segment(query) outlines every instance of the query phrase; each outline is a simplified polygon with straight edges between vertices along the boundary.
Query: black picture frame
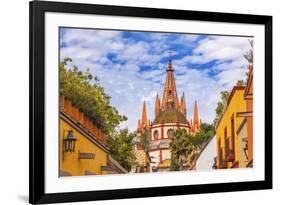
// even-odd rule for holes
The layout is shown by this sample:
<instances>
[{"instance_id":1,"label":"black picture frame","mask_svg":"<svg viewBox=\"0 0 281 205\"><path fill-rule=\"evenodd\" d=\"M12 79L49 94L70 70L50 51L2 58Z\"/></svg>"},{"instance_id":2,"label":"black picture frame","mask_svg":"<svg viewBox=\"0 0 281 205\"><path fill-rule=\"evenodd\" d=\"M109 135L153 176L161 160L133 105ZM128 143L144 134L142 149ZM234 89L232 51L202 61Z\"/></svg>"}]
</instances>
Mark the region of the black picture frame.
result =
<instances>
[{"instance_id":1,"label":"black picture frame","mask_svg":"<svg viewBox=\"0 0 281 205\"><path fill-rule=\"evenodd\" d=\"M272 189L272 16L238 14L207 12L178 10L113 6L73 3L52 2L40 1L32 1L29 6L30 18L29 22L30 26L29 40L30 44L30 75L29 73L30 81L30 105L29 109L30 123L30 139L29 148L30 154L29 161L29 202L35 204L82 201L101 200L129 198L192 194L222 192L251 190ZM238 182L232 183L204 184L147 188L142 188L100 191L92 191L64 193L45 193L45 171L44 158L45 148L44 144L45 118L45 95L44 44L45 18L44 16L46 12L55 12L85 14L92 14L116 16L141 17L171 19L194 20L213 22L222 22L264 25L265 29L265 134L265 180L261 181Z\"/></svg>"}]
</instances>

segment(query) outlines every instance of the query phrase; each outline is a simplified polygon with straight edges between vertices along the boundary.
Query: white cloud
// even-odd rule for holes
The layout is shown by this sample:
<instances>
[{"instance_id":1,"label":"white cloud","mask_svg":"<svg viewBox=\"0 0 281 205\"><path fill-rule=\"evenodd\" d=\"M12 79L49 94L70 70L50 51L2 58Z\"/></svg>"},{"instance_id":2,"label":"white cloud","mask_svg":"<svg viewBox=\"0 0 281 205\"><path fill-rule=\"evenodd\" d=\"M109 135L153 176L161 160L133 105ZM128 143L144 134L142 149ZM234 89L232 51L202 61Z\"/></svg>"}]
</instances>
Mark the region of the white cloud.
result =
<instances>
[{"instance_id":1,"label":"white cloud","mask_svg":"<svg viewBox=\"0 0 281 205\"><path fill-rule=\"evenodd\" d=\"M199 44L193 51L193 55L187 56L184 58L185 62L196 63L205 63L209 62L213 60L225 61L232 60L238 60L244 57L241 55L247 52L249 48L249 43L247 38L243 37L218 36L213 36L202 39L199 43Z\"/></svg>"},{"instance_id":2,"label":"white cloud","mask_svg":"<svg viewBox=\"0 0 281 205\"><path fill-rule=\"evenodd\" d=\"M143 96L142 95L141 101L143 102L144 101L149 102L153 102L154 101L157 94L157 91L153 91L149 93L147 94L149 95Z\"/></svg>"},{"instance_id":3,"label":"white cloud","mask_svg":"<svg viewBox=\"0 0 281 205\"><path fill-rule=\"evenodd\" d=\"M61 58L70 57L73 59L73 64L77 65L80 69L90 68L92 73L100 78L100 83L111 97L111 104L116 107L120 113L127 116L129 120L122 124L122 127L127 126L132 130L135 130L137 126L137 121L141 116L143 100L146 100L147 115L150 120L154 120L154 105L157 92L162 97L166 69L167 63L160 62L162 58L167 58L169 54L168 51L172 44L181 44L188 47L192 44L194 47L192 55L183 56L181 59L173 60L178 97L184 92L186 99L188 116L189 120L193 114L194 101L197 100L199 110L199 114L203 121L207 122L211 122L215 116L214 110L219 99L221 90L230 89L235 82L245 76L246 63L242 55L250 47L246 38L228 37L208 37L200 41L197 46L198 35L182 35L174 41L170 40L171 34L162 34L150 33L150 42L143 40L134 41L134 40L122 37L122 32L116 31L104 31L73 29L67 29L63 34L61 40L61 44L67 45L61 48ZM217 63L205 69L193 69L186 65L189 63L198 63L200 64L212 61L217 59ZM141 71L141 66L148 66L152 69ZM174 50L172 55L178 55L180 51ZM108 56L110 54L115 54L112 61ZM216 72L215 76L209 75L209 72Z\"/></svg>"},{"instance_id":4,"label":"white cloud","mask_svg":"<svg viewBox=\"0 0 281 205\"><path fill-rule=\"evenodd\" d=\"M165 70L163 69L159 69L155 70L151 70L142 72L142 76L144 79L159 80L159 78L165 74Z\"/></svg>"},{"instance_id":5,"label":"white cloud","mask_svg":"<svg viewBox=\"0 0 281 205\"><path fill-rule=\"evenodd\" d=\"M246 70L242 68L237 68L239 69L230 69L222 72L217 75L218 83L227 87L228 88L234 85L239 80L245 80L246 74Z\"/></svg>"},{"instance_id":6,"label":"white cloud","mask_svg":"<svg viewBox=\"0 0 281 205\"><path fill-rule=\"evenodd\" d=\"M198 70L194 69L186 68L186 73L180 76L176 75L176 82L177 90L180 97L184 91L187 109L187 115L190 120L193 116L194 102L197 101L199 112L199 117L205 122L212 123L215 116L215 106L219 99L219 92L224 88L218 84L214 78L210 77L207 73L202 70Z\"/></svg>"}]
</instances>

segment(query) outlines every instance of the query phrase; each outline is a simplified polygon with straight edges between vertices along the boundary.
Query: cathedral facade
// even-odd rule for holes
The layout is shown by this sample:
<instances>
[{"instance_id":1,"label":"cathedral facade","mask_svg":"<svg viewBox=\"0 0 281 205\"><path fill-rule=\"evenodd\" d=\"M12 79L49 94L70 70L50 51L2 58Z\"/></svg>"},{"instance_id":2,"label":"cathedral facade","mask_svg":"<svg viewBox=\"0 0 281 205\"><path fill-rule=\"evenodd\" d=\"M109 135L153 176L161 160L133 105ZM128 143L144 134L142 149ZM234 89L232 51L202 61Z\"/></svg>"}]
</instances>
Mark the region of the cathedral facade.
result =
<instances>
[{"instance_id":1,"label":"cathedral facade","mask_svg":"<svg viewBox=\"0 0 281 205\"><path fill-rule=\"evenodd\" d=\"M155 104L155 117L153 121L147 120L146 105L143 101L142 119L138 120L137 137L139 141L141 137L145 132L147 134L149 147L146 151L143 146L137 145L135 149L136 153L137 165L136 172L151 172L168 171L170 170L171 156L169 145L173 138L174 130L180 128L186 129L187 133L195 134L200 128L201 120L199 120L197 102L194 103L194 108L193 119L188 120L186 112L186 105L184 92L179 100L177 93L174 75L174 70L170 59L166 71L166 76L163 94L162 101L157 93Z\"/></svg>"}]
</instances>

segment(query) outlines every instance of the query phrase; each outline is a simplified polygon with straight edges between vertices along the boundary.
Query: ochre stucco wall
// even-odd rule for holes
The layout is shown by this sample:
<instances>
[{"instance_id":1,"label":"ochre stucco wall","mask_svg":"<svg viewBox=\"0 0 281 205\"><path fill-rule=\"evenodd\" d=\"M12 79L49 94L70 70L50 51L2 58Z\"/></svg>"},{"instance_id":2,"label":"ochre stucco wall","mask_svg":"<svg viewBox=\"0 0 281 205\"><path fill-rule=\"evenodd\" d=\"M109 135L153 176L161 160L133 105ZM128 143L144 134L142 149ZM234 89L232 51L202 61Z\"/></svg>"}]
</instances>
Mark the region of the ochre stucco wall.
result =
<instances>
[{"instance_id":1,"label":"ochre stucco wall","mask_svg":"<svg viewBox=\"0 0 281 205\"><path fill-rule=\"evenodd\" d=\"M101 171L101 166L105 166L107 162L107 153L92 142L88 139L80 132L63 119L60 118L60 155L60 170L61 170L75 176L85 175L85 171L87 171L98 175L107 173L105 171ZM67 130L73 130L73 134L77 139L75 147L75 152L63 152L63 138L65 138L67 134ZM78 151L85 153L95 153L95 159L78 159Z\"/></svg>"},{"instance_id":2,"label":"ochre stucco wall","mask_svg":"<svg viewBox=\"0 0 281 205\"><path fill-rule=\"evenodd\" d=\"M225 142L225 136L224 138L225 128L227 131L227 138L229 138L230 144L231 145L232 144L231 133L231 119L233 115L234 123L234 143L235 161L239 161L237 133L236 132L237 129L240 125L243 120L243 117L238 117L236 116L237 112L246 112L246 102L244 99L244 95L245 87L240 86L242 87L234 87L228 102L228 104L217 126L216 131L217 156L219 156L219 140L220 140L223 153L223 159L225 159L225 149L226 151ZM228 162L227 166L230 167L232 166L232 163ZM217 160L217 166L219 166L219 160Z\"/></svg>"}]
</instances>

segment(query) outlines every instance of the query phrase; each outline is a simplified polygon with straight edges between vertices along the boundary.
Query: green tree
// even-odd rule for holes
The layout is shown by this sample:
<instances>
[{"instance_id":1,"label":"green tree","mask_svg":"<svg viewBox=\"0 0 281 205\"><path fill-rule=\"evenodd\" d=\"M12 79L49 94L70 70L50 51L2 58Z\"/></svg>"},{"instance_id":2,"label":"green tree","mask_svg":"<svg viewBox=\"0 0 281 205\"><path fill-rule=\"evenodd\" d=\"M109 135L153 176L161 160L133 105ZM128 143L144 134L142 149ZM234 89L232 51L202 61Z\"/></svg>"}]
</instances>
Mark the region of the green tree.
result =
<instances>
[{"instance_id":1,"label":"green tree","mask_svg":"<svg viewBox=\"0 0 281 205\"><path fill-rule=\"evenodd\" d=\"M112 135L108 136L107 141L108 146L110 150L110 152L114 159L115 159L128 171L130 171L133 165L135 165L135 160L134 148L133 148L135 143L134 141L136 137L136 133L134 132L130 132L127 128L116 131Z\"/></svg>"},{"instance_id":2,"label":"green tree","mask_svg":"<svg viewBox=\"0 0 281 205\"><path fill-rule=\"evenodd\" d=\"M178 164L175 166L174 164L171 169L174 169L178 167L178 170L184 170L188 161L188 156L192 151L193 148L191 140L192 136L187 133L186 129L182 129L180 128L174 131L174 136L171 143L170 144L170 149L173 161L171 162Z\"/></svg>"},{"instance_id":3,"label":"green tree","mask_svg":"<svg viewBox=\"0 0 281 205\"><path fill-rule=\"evenodd\" d=\"M198 155L203 148L205 144L210 138L214 136L215 132L214 127L210 124L206 123L202 123L200 127L200 130L193 136L190 139L192 147L192 150L188 159L189 159L189 163L192 164L194 160L198 157Z\"/></svg>"},{"instance_id":4,"label":"green tree","mask_svg":"<svg viewBox=\"0 0 281 205\"><path fill-rule=\"evenodd\" d=\"M238 80L236 84L238 86L244 86L245 84L244 80Z\"/></svg>"},{"instance_id":5,"label":"green tree","mask_svg":"<svg viewBox=\"0 0 281 205\"><path fill-rule=\"evenodd\" d=\"M229 91L221 91L220 96L221 94L221 99L217 104L217 106L215 110L216 114L216 116L213 123L215 125L219 118L222 113L224 106L226 105L229 94Z\"/></svg>"},{"instance_id":6,"label":"green tree","mask_svg":"<svg viewBox=\"0 0 281 205\"><path fill-rule=\"evenodd\" d=\"M171 154L171 158L170 171L179 171L180 168L177 162L176 156L173 154Z\"/></svg>"},{"instance_id":7,"label":"green tree","mask_svg":"<svg viewBox=\"0 0 281 205\"><path fill-rule=\"evenodd\" d=\"M124 116L119 114L116 108L110 105L110 98L105 92L103 87L98 84L99 80L97 76L93 76L88 69L84 72L80 71L76 65L71 68L67 68L69 62L72 62L71 58L65 58L60 64L60 95L62 95L67 99L68 99L77 107L87 116L92 119L95 125L99 128L106 134L113 132L116 127L123 121L128 119Z\"/></svg>"},{"instance_id":8,"label":"green tree","mask_svg":"<svg viewBox=\"0 0 281 205\"><path fill-rule=\"evenodd\" d=\"M197 158L200 151L208 140L212 137L214 136L215 132L214 127L210 124L206 123L202 123L199 132L198 132L194 135L188 134L186 130L181 128L174 131L174 139L173 137L171 144L170 142L171 158L171 163L170 170L173 171L182 170L186 167L185 166L189 167L194 161Z\"/></svg>"},{"instance_id":9,"label":"green tree","mask_svg":"<svg viewBox=\"0 0 281 205\"><path fill-rule=\"evenodd\" d=\"M212 137L215 135L215 131L214 127L210 124L206 123L202 123L200 127L200 128L199 132L195 134L195 138L197 139L197 143L200 149L201 147L202 149L202 147L206 141L207 141Z\"/></svg>"},{"instance_id":10,"label":"green tree","mask_svg":"<svg viewBox=\"0 0 281 205\"><path fill-rule=\"evenodd\" d=\"M144 150L148 156L149 146L149 130L146 128L144 128L139 138L139 143L144 149Z\"/></svg>"}]
</instances>

